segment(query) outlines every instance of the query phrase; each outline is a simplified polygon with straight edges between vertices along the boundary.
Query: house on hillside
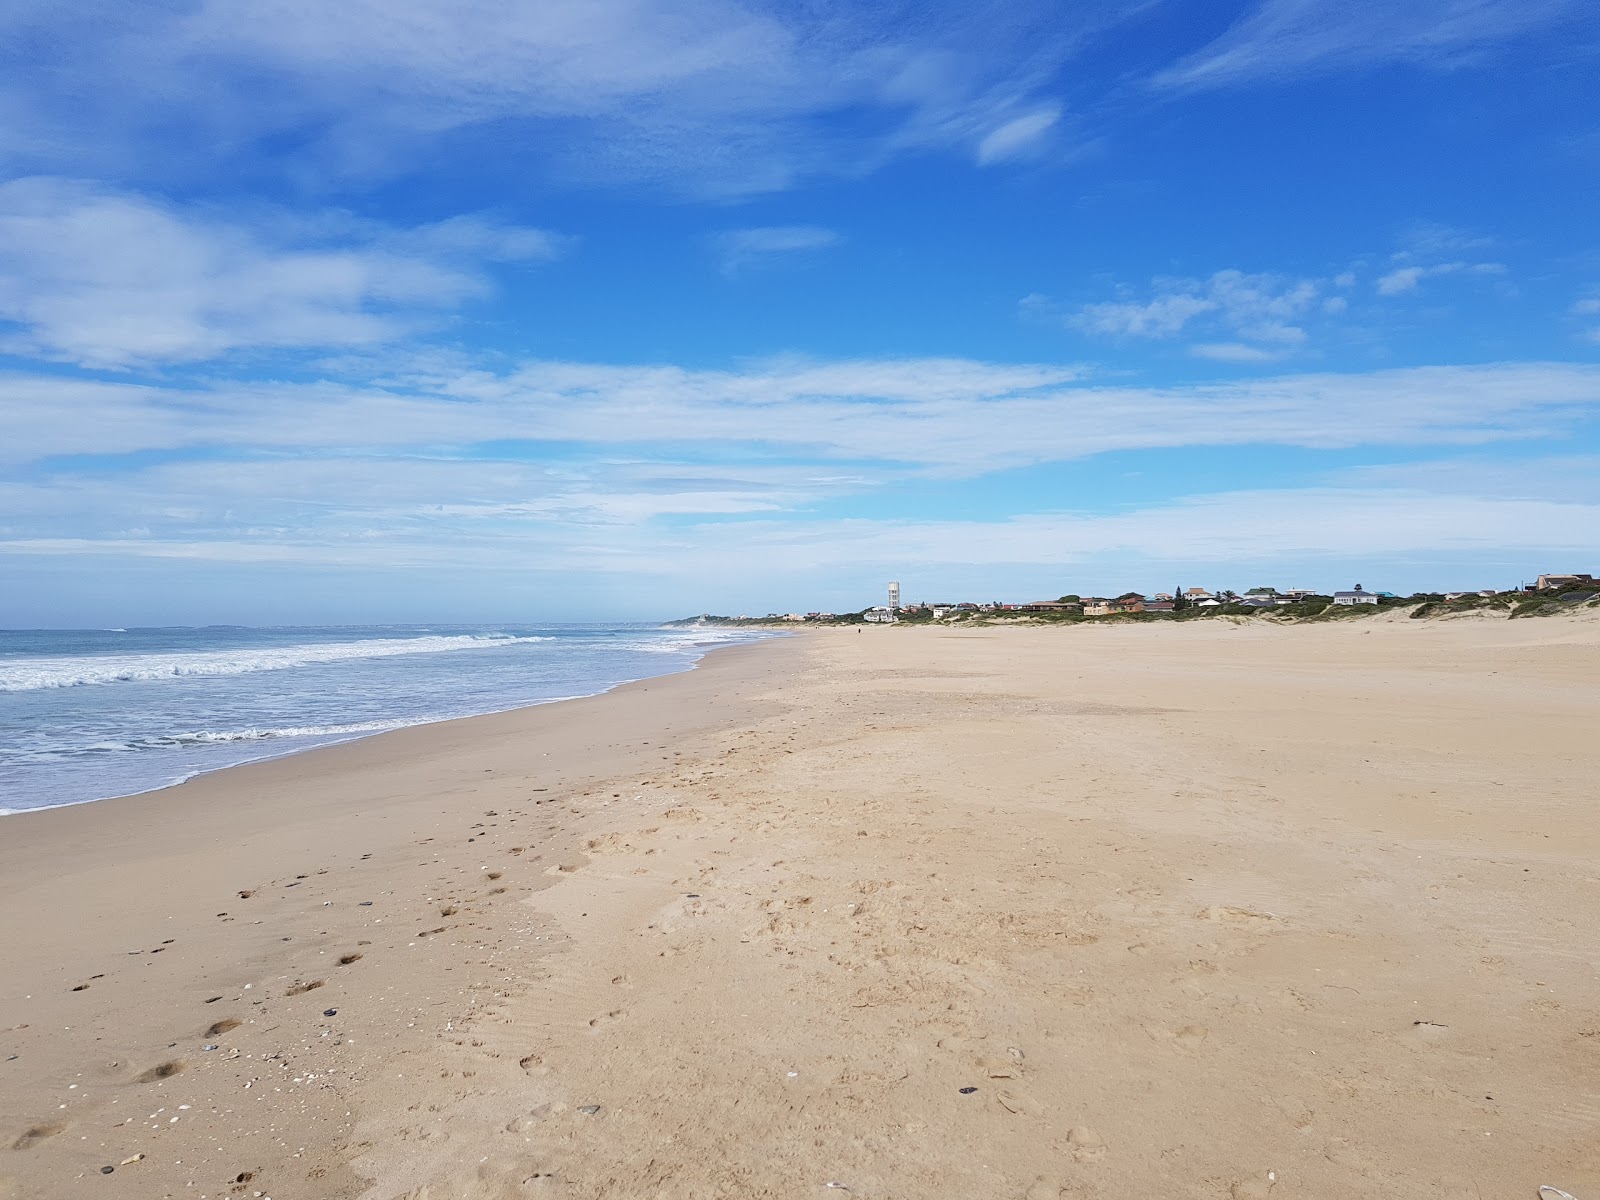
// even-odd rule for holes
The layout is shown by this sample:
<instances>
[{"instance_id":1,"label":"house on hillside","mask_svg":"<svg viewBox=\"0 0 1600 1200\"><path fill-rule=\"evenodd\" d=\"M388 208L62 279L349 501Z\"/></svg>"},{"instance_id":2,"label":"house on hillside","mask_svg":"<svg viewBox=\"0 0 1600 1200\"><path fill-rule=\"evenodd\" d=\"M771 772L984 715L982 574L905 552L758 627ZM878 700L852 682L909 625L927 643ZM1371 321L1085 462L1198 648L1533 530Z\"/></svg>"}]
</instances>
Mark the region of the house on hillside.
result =
<instances>
[{"instance_id":1,"label":"house on hillside","mask_svg":"<svg viewBox=\"0 0 1600 1200\"><path fill-rule=\"evenodd\" d=\"M1174 612L1176 608L1175 602L1170 599L1163 600L1159 599L1144 602L1141 612Z\"/></svg>"},{"instance_id":2,"label":"house on hillside","mask_svg":"<svg viewBox=\"0 0 1600 1200\"><path fill-rule=\"evenodd\" d=\"M1541 574L1538 578L1535 586L1536 590L1552 590L1573 585L1600 585L1600 579L1588 574Z\"/></svg>"},{"instance_id":3,"label":"house on hillside","mask_svg":"<svg viewBox=\"0 0 1600 1200\"><path fill-rule=\"evenodd\" d=\"M1203 601L1214 599L1214 594L1206 589L1198 587L1192 587L1184 590L1184 596L1189 602L1198 604Z\"/></svg>"},{"instance_id":4,"label":"house on hillside","mask_svg":"<svg viewBox=\"0 0 1600 1200\"><path fill-rule=\"evenodd\" d=\"M1379 594L1368 592L1358 583L1353 590L1335 592L1333 598L1333 604L1343 606L1366 604L1375 605L1379 604Z\"/></svg>"}]
</instances>

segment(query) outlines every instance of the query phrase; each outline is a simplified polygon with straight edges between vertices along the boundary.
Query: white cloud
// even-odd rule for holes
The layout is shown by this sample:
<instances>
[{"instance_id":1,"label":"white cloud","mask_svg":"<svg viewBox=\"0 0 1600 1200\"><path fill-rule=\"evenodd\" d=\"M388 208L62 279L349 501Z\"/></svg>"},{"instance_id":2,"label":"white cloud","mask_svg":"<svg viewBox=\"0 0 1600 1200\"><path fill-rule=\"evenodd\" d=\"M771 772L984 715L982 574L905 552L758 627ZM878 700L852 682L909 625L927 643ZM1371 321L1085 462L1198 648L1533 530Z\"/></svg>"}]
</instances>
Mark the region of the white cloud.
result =
<instances>
[{"instance_id":1,"label":"white cloud","mask_svg":"<svg viewBox=\"0 0 1600 1200\"><path fill-rule=\"evenodd\" d=\"M1032 152L1051 128L1057 124L1061 116L1060 106L1050 105L1008 120L981 139L978 145L976 157L979 165L988 165L1016 158Z\"/></svg>"},{"instance_id":2,"label":"white cloud","mask_svg":"<svg viewBox=\"0 0 1600 1200\"><path fill-rule=\"evenodd\" d=\"M1281 356L1304 342L1308 336L1298 322L1313 309L1320 295L1317 281L1266 274L1249 274L1231 269L1217 272L1207 279L1163 277L1153 281L1154 294L1150 299L1093 303L1079 308L1066 319L1070 326L1092 334L1126 337L1171 338L1189 331L1192 325L1203 324L1232 333L1234 341L1202 344L1192 348L1195 354L1234 361L1260 361Z\"/></svg>"},{"instance_id":3,"label":"white cloud","mask_svg":"<svg viewBox=\"0 0 1600 1200\"><path fill-rule=\"evenodd\" d=\"M1415 290L1419 282L1428 271L1423 267L1411 266L1396 269L1381 277L1376 284L1376 289L1380 295L1397 295Z\"/></svg>"},{"instance_id":4,"label":"white cloud","mask_svg":"<svg viewBox=\"0 0 1600 1200\"><path fill-rule=\"evenodd\" d=\"M1328 478L1329 485L1365 490L1398 488L1431 493L1519 500L1542 500L1584 504L1600 503L1600 454L1543 455L1531 458L1505 458L1480 454L1417 462L1391 463L1342 469Z\"/></svg>"},{"instance_id":5,"label":"white cloud","mask_svg":"<svg viewBox=\"0 0 1600 1200\"><path fill-rule=\"evenodd\" d=\"M40 7L14 21L41 52L1 88L0 110L13 109L8 150L41 170L108 174L107 162L158 170L148 152L128 161L125 152L178 125L194 132L169 152L182 162L226 148L269 153L274 134L292 134L295 170L309 177L392 175L409 170L419 143L447 144L492 125L497 149L532 157L568 177L589 181L652 180L700 194L735 195L784 188L803 176L867 171L897 153L934 146L968 151L1003 122L1042 112L1038 93L1085 39L1135 12L1114 0L1089 0L1066 17L1053 10L992 0L922 9L908 22L901 7L829 2L786 7L753 0L544 0L534 6L463 0L443 8L429 0L354 0L332 5L302 0L202 0L133 16L108 0L88 0L65 11ZM834 122L840 112L865 114L865 122Z\"/></svg>"},{"instance_id":6,"label":"white cloud","mask_svg":"<svg viewBox=\"0 0 1600 1200\"><path fill-rule=\"evenodd\" d=\"M1282 357L1281 352L1270 351L1257 346L1252 346L1236 342L1202 343L1191 345L1190 354L1215 361L1243 363L1265 363L1275 361Z\"/></svg>"},{"instance_id":7,"label":"white cloud","mask_svg":"<svg viewBox=\"0 0 1600 1200\"><path fill-rule=\"evenodd\" d=\"M1074 367L909 359L883 362L777 362L724 371L534 361L502 374L434 364L388 386L237 384L182 389L23 375L0 380L8 405L0 455L24 467L0 479L0 551L22 554L492 570L507 563L709 580L741 568L786 573L886 564L1217 563L1260 557L1451 553L1584 551L1600 534L1595 471L1580 461L1513 474L1463 463L1342 474L1311 490L1245 491L1144 505L1132 512L1039 512L998 520L819 520L807 510L914 480L929 489L990 471L1112 452L1176 446L1289 445L1316 448L1425 444L1463 446L1563 435L1600 413L1600 367L1561 363L1415 369L1355 375L1300 375L1174 388L1108 387L1084 382ZM100 455L89 468L63 456Z\"/></svg>"},{"instance_id":8,"label":"white cloud","mask_svg":"<svg viewBox=\"0 0 1600 1200\"><path fill-rule=\"evenodd\" d=\"M1070 323L1083 331L1102 335L1132 337L1169 337L1180 333L1194 316L1216 311L1218 304L1216 300L1193 291L1179 291L1157 296L1148 301L1104 302L1086 305L1073 316Z\"/></svg>"},{"instance_id":9,"label":"white cloud","mask_svg":"<svg viewBox=\"0 0 1600 1200\"><path fill-rule=\"evenodd\" d=\"M417 329L439 312L489 292L479 260L521 261L551 257L561 240L541 230L500 225L478 215L407 229L376 226L333 213L319 220L264 220L256 230L215 214L180 209L152 199L76 181L32 177L0 185L0 320L17 328L0 336L4 350L105 368L210 359L238 349L374 345Z\"/></svg>"},{"instance_id":10,"label":"white cloud","mask_svg":"<svg viewBox=\"0 0 1600 1200\"><path fill-rule=\"evenodd\" d=\"M1380 295L1391 296L1415 292L1423 279L1455 275L1498 276L1506 273L1507 269L1503 264L1490 262L1472 263L1458 261L1424 266L1410 265L1396 268L1382 276L1376 282L1376 290Z\"/></svg>"},{"instance_id":11,"label":"white cloud","mask_svg":"<svg viewBox=\"0 0 1600 1200\"><path fill-rule=\"evenodd\" d=\"M504 568L507 561L536 562L543 571L620 571L633 577L696 578L717 589L753 572L788 576L884 569L930 575L954 566L1083 568L1112 563L1123 579L1150 567L1235 573L1242 564L1318 563L1320 571L1341 563L1383 563L1414 572L1416 559L1481 564L1487 559L1587 561L1600 554L1600 503L1472 496L1401 488L1322 488L1241 491L1193 497L1118 513L1028 513L994 521L849 519L717 521L663 533L638 524L574 531L558 521L506 529L400 530L369 538L354 527L337 535L269 528L228 530L214 536L0 537L0 554L176 558L382 567Z\"/></svg>"},{"instance_id":12,"label":"white cloud","mask_svg":"<svg viewBox=\"0 0 1600 1200\"><path fill-rule=\"evenodd\" d=\"M1155 76L1156 87L1201 88L1300 78L1310 74L1392 61L1440 68L1459 64L1485 49L1584 13L1580 0L1261 0L1254 9L1208 46Z\"/></svg>"},{"instance_id":13,"label":"white cloud","mask_svg":"<svg viewBox=\"0 0 1600 1200\"><path fill-rule=\"evenodd\" d=\"M752 538L746 529L724 531L725 538L741 537L740 551L758 563L782 559L798 568L891 562L904 565L1082 563L1108 557L1190 564L1256 562L1292 557L1377 558L1411 554L1480 554L1507 548L1587 556L1600 552L1600 503L1563 503L1540 500L1490 499L1398 489L1309 488L1234 492L1192 498L1117 514L1027 514L1001 521L848 521L765 527Z\"/></svg>"},{"instance_id":14,"label":"white cloud","mask_svg":"<svg viewBox=\"0 0 1600 1200\"><path fill-rule=\"evenodd\" d=\"M925 360L832 363L776 362L730 371L556 362L532 362L502 374L470 368L420 370L385 387L335 384L220 384L210 388L138 387L22 374L0 379L8 399L8 437L0 442L0 459L23 464L59 456L223 447L234 453L419 453L456 458L480 443L523 442L631 449L646 458L691 440L701 456L762 462L777 454L839 472L839 462L872 462L871 476L891 468L957 475L1139 448L1260 444L1330 447L1400 444L1466 444L1560 435L1600 409L1600 366L1550 363L1418 368L1353 375L1304 374L1165 388L1112 387L1083 383L1078 367Z\"/></svg>"},{"instance_id":15,"label":"white cloud","mask_svg":"<svg viewBox=\"0 0 1600 1200\"><path fill-rule=\"evenodd\" d=\"M835 230L815 226L795 225L745 228L725 231L713 236L712 243L725 274L735 274L760 264L838 245L843 240Z\"/></svg>"},{"instance_id":16,"label":"white cloud","mask_svg":"<svg viewBox=\"0 0 1600 1200\"><path fill-rule=\"evenodd\" d=\"M1600 316L1600 297L1588 297L1579 300L1572 307L1571 312L1574 316L1588 320ZM1580 335L1583 339L1596 344L1600 344L1600 323L1589 326L1581 331Z\"/></svg>"},{"instance_id":17,"label":"white cloud","mask_svg":"<svg viewBox=\"0 0 1600 1200\"><path fill-rule=\"evenodd\" d=\"M1495 239L1486 235L1435 221L1414 221L1405 226L1399 234L1400 253L1407 257L1441 259L1459 257L1473 251L1479 251L1495 245Z\"/></svg>"}]
</instances>

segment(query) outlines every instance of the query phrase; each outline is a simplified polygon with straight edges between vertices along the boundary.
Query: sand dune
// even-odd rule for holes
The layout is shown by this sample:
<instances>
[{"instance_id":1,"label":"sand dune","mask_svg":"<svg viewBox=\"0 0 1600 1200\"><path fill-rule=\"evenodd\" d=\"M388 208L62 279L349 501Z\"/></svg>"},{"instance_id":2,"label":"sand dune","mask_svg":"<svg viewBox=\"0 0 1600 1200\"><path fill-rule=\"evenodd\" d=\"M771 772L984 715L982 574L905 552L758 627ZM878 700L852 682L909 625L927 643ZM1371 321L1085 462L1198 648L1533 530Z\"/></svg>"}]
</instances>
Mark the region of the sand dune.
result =
<instances>
[{"instance_id":1,"label":"sand dune","mask_svg":"<svg viewBox=\"0 0 1600 1200\"><path fill-rule=\"evenodd\" d=\"M1596 1000L1600 622L1569 621L829 632L713 654L699 670L590 700L418 729L222 773L159 794L0 820L0 1196L271 1197L990 1197L1534 1197L1540 1182L1599 1196L1600 1004Z\"/></svg>"}]
</instances>

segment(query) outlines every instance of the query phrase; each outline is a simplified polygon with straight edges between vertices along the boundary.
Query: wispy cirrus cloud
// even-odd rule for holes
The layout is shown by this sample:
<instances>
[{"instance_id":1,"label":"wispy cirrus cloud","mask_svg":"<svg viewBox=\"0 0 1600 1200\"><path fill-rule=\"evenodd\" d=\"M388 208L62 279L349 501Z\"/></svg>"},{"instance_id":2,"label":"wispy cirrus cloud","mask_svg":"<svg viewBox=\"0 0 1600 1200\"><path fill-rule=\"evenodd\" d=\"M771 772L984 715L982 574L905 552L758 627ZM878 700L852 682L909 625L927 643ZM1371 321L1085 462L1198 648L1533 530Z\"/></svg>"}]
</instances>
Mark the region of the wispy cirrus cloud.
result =
<instances>
[{"instance_id":1,"label":"wispy cirrus cloud","mask_svg":"<svg viewBox=\"0 0 1600 1200\"><path fill-rule=\"evenodd\" d=\"M778 362L725 371L536 361L499 373L473 368L418 368L381 386L368 383L221 383L205 387L143 386L20 374L4 377L9 425L0 458L20 466L72 455L123 455L211 446L232 454L424 453L436 457L504 457L506 445L576 448L592 447L650 462L690 439L702 458L805 461L836 476L844 463L865 463L956 476L1124 450L1187 446L1288 445L1321 448L1406 444L1460 445L1559 436L1600 412L1600 366L1552 363L1416 368L1355 374L1301 374L1172 387L1107 386L1086 381L1077 366L989 364L967 360L921 359L859 362Z\"/></svg>"},{"instance_id":2,"label":"wispy cirrus cloud","mask_svg":"<svg viewBox=\"0 0 1600 1200\"><path fill-rule=\"evenodd\" d=\"M1425 265L1409 265L1396 267L1378 278L1374 286L1377 293L1383 296L1395 296L1417 291L1420 284L1427 279L1455 275L1493 277L1505 275L1508 269L1504 264L1489 262L1471 263L1458 261Z\"/></svg>"},{"instance_id":3,"label":"wispy cirrus cloud","mask_svg":"<svg viewBox=\"0 0 1600 1200\"><path fill-rule=\"evenodd\" d=\"M1024 300L1024 311L1053 314L1070 328L1099 337L1165 340L1197 335L1204 338L1190 346L1193 354L1221 361L1252 363L1273 362L1288 356L1309 340L1304 319L1343 298L1327 295L1338 286L1325 281L1227 269L1205 278L1157 277L1144 297L1127 288L1118 300L1089 303L1062 313L1041 296Z\"/></svg>"},{"instance_id":4,"label":"wispy cirrus cloud","mask_svg":"<svg viewBox=\"0 0 1600 1200\"><path fill-rule=\"evenodd\" d=\"M559 254L565 240L544 230L506 225L476 214L411 228L395 228L331 213L296 216L266 214L256 223L83 182L43 177L0 183L0 350L111 370L212 359L242 349L370 346L428 327L443 312L491 291L483 263L539 261Z\"/></svg>"},{"instance_id":5,"label":"wispy cirrus cloud","mask_svg":"<svg viewBox=\"0 0 1600 1200\"><path fill-rule=\"evenodd\" d=\"M299 0L207 0L132 13L108 0L89 0L67 12L26 5L10 13L12 44L27 48L0 89L0 108L16 115L0 146L23 170L92 174L167 171L229 147L272 158L278 137L294 143L293 172L305 179L381 178L406 173L421 146L471 146L481 130L570 180L605 183L651 181L697 195L736 196L782 189L807 176L861 174L900 154L938 148L1000 162L1037 139L1055 74L1091 37L1136 15L1143 6L1092 0L1065 14L1051 8L998 2L918 6L911 21L899 3L865 8L836 0L787 8L745 0L549 0L532 6L465 0L442 9L426 0L357 0L334 6ZM127 155L176 123L197 132L161 157Z\"/></svg>"},{"instance_id":6,"label":"wispy cirrus cloud","mask_svg":"<svg viewBox=\"0 0 1600 1200\"><path fill-rule=\"evenodd\" d=\"M839 245L844 240L836 230L812 225L787 225L744 228L724 231L712 236L711 244L724 274L735 275L763 265L795 258Z\"/></svg>"},{"instance_id":7,"label":"wispy cirrus cloud","mask_svg":"<svg viewBox=\"0 0 1600 1200\"><path fill-rule=\"evenodd\" d=\"M0 555L291 564L329 568L498 571L508 562L537 562L540 569L651 576L714 591L752 568L786 579L826 566L836 580L892 562L922 569L1023 564L1042 569L1097 563L1183 565L1334 559L1413 554L1474 557L1588 552L1597 537L1595 474L1571 463L1492 479L1463 463L1327 477L1308 487L1154 498L1119 511L1062 491L1049 512L1017 512L1003 519L823 517L818 510L882 495L913 479L925 490L997 471L1148 448L1276 445L1329 449L1368 446L1473 446L1561 437L1600 417L1600 367L1556 363L1426 368L1347 375L1311 374L1167 388L1103 386L1072 366L943 360L780 361L721 371L534 361L501 372L444 359L397 365L384 387L371 383L147 385L32 375L3 377L9 436L0 443Z\"/></svg>"},{"instance_id":8,"label":"wispy cirrus cloud","mask_svg":"<svg viewBox=\"0 0 1600 1200\"><path fill-rule=\"evenodd\" d=\"M976 158L979 165L988 165L1024 157L1036 151L1061 120L1062 111L1059 105L1049 104L1007 120L982 138L977 147Z\"/></svg>"},{"instance_id":9,"label":"wispy cirrus cloud","mask_svg":"<svg viewBox=\"0 0 1600 1200\"><path fill-rule=\"evenodd\" d=\"M1600 346L1600 295L1581 298L1573 304L1570 311L1572 316L1578 318L1583 327L1580 332L1580 336L1590 342Z\"/></svg>"},{"instance_id":10,"label":"wispy cirrus cloud","mask_svg":"<svg viewBox=\"0 0 1600 1200\"><path fill-rule=\"evenodd\" d=\"M558 574L610 572L692 585L691 596L732 595L753 572L791 587L822 574L833 588L871 579L873 595L885 563L925 578L950 578L953 569L977 568L974 580L994 581L997 569L1020 568L1057 581L1120 586L1144 576L1169 581L1175 572L1216 576L1235 586L1243 571L1314 568L1313 586L1348 584L1348 570L1378 566L1394 585L1405 575L1415 584L1419 556L1433 571L1449 566L1465 584L1507 586L1548 560L1587 561L1600 552L1600 502L1476 496L1411 488L1306 488L1246 490L1183 498L1112 513L1062 511L1020 514L997 520L907 519L750 520L705 522L663 532L648 525L622 523L574 532L558 522L500 522L424 530L394 526L305 529L236 527L202 539L136 530L100 537L0 535L0 556L183 559L235 564L270 563L373 569L505 570L508 560Z\"/></svg>"},{"instance_id":11,"label":"wispy cirrus cloud","mask_svg":"<svg viewBox=\"0 0 1600 1200\"><path fill-rule=\"evenodd\" d=\"M1504 263L1485 259L1482 252L1496 245L1492 237L1437 222L1418 221L1402 229L1397 239L1398 247L1390 256L1390 268L1376 279L1373 287L1379 296L1393 297L1416 292L1424 281L1452 276L1479 279L1505 276L1510 270Z\"/></svg>"},{"instance_id":12,"label":"wispy cirrus cloud","mask_svg":"<svg viewBox=\"0 0 1600 1200\"><path fill-rule=\"evenodd\" d=\"M1577 0L1348 0L1342 4L1320 0L1262 0L1215 41L1160 72L1152 80L1157 88L1192 89L1297 79L1309 75L1394 61L1444 69L1462 64L1490 47L1579 16L1585 7Z\"/></svg>"}]
</instances>

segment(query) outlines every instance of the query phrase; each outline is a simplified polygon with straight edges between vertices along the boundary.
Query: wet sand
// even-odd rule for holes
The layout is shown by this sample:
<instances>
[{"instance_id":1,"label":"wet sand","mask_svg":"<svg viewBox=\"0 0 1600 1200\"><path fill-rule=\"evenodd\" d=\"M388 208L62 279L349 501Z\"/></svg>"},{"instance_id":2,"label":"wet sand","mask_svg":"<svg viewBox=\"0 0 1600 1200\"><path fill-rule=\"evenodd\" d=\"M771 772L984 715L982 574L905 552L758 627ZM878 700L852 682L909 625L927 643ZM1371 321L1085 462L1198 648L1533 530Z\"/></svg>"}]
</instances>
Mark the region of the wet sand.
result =
<instances>
[{"instance_id":1,"label":"wet sand","mask_svg":"<svg viewBox=\"0 0 1600 1200\"><path fill-rule=\"evenodd\" d=\"M218 773L160 793L0 820L0 1197L643 1197L867 1196L892 1197L1532 1197L1541 1182L1600 1196L1600 989L1599 623L1590 620L1405 622L1374 618L1345 625L831 631L714 653L694 673L633 684L601 697L426 727Z\"/></svg>"}]
</instances>

